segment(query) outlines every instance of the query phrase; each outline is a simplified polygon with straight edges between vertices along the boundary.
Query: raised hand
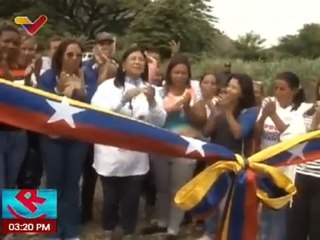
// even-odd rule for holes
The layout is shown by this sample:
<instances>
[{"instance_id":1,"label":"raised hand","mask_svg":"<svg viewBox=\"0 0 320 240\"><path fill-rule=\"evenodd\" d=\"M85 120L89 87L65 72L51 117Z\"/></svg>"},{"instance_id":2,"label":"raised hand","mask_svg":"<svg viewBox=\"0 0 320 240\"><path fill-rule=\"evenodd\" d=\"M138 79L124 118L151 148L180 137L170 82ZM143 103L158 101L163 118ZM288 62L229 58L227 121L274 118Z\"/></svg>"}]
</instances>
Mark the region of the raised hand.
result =
<instances>
[{"instance_id":1,"label":"raised hand","mask_svg":"<svg viewBox=\"0 0 320 240\"><path fill-rule=\"evenodd\" d=\"M274 100L270 99L266 99L266 100L263 105L264 105L262 111L262 115L267 116L271 116L276 113L276 102Z\"/></svg>"},{"instance_id":2,"label":"raised hand","mask_svg":"<svg viewBox=\"0 0 320 240\"><path fill-rule=\"evenodd\" d=\"M124 102L126 102L130 101L135 97L145 91L143 90L145 89L139 88L132 88L134 89L127 90L125 94L124 94L122 99L123 99Z\"/></svg>"},{"instance_id":3,"label":"raised hand","mask_svg":"<svg viewBox=\"0 0 320 240\"><path fill-rule=\"evenodd\" d=\"M170 43L171 54L173 55L177 54L180 50L180 42L176 42L175 40L172 40Z\"/></svg>"},{"instance_id":4,"label":"raised hand","mask_svg":"<svg viewBox=\"0 0 320 240\"><path fill-rule=\"evenodd\" d=\"M148 86L148 87L144 89L144 93L146 97L149 104L150 105L154 105L155 103L155 88L151 86Z\"/></svg>"}]
</instances>

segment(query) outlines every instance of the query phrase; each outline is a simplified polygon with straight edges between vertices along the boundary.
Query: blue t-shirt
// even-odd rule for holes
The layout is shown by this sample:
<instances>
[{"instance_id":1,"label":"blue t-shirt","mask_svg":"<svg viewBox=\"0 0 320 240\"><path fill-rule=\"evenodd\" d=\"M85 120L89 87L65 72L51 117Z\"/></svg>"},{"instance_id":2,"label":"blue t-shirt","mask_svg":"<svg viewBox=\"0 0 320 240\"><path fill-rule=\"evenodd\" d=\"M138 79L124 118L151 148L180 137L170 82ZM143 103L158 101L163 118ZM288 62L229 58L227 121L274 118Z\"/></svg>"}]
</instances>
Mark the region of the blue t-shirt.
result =
<instances>
[{"instance_id":1,"label":"blue t-shirt","mask_svg":"<svg viewBox=\"0 0 320 240\"><path fill-rule=\"evenodd\" d=\"M241 130L241 136L239 139L235 139L232 133L228 122L225 115L221 114L217 119L213 132L211 134L211 142L223 146L236 153L248 155L247 153L249 153L255 125L258 114L258 109L254 107L255 108L251 108L243 110L237 119L238 123L240 124Z\"/></svg>"},{"instance_id":2,"label":"blue t-shirt","mask_svg":"<svg viewBox=\"0 0 320 240\"><path fill-rule=\"evenodd\" d=\"M82 64L84 71L84 75L86 86L87 95L86 100L90 103L93 96L97 89L98 85L98 77L99 73L98 71L98 67L93 59L86 61Z\"/></svg>"},{"instance_id":3,"label":"blue t-shirt","mask_svg":"<svg viewBox=\"0 0 320 240\"><path fill-rule=\"evenodd\" d=\"M38 88L39 88L48 92L55 93L56 93L55 89L57 85L58 79L58 77L55 71L51 69L50 69L46 71L40 76L38 83ZM92 74L89 73L91 72L87 69L89 68L84 67L84 79L86 86L86 95L84 101L88 103L90 103L92 97L97 88L97 78Z\"/></svg>"}]
</instances>

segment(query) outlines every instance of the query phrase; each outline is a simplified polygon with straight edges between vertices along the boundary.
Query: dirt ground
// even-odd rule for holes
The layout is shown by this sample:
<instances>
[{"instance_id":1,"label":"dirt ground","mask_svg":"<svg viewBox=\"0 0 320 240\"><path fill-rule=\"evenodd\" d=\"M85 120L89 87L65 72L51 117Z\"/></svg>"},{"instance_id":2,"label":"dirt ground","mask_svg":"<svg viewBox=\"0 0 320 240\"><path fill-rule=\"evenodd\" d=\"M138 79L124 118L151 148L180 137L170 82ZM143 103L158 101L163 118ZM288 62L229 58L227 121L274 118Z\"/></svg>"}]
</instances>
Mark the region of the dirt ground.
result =
<instances>
[{"instance_id":1,"label":"dirt ground","mask_svg":"<svg viewBox=\"0 0 320 240\"><path fill-rule=\"evenodd\" d=\"M95 199L94 218L93 222L88 224L83 227L83 231L82 233L81 240L103 240L103 233L100 227L101 207L102 198L102 194L100 184L98 184ZM192 224L184 225L181 232L181 239L186 240L193 240L200 236L201 236L201 228ZM41 236L34 236L18 235L14 237L14 240L40 240L45 239ZM162 239L161 235L156 235L142 236L138 234L137 240L160 240ZM138 228L138 232L142 227L146 226L147 222L143 218L143 203L142 201L140 215L141 217Z\"/></svg>"}]
</instances>

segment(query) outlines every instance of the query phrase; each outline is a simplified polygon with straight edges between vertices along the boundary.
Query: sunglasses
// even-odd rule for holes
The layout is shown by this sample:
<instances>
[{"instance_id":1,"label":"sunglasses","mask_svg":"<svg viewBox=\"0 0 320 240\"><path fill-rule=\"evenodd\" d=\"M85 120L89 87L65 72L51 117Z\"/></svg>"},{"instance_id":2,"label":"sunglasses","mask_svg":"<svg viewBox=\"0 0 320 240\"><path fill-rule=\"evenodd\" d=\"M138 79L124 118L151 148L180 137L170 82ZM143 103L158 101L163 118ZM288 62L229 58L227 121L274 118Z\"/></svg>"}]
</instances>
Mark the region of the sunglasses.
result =
<instances>
[{"instance_id":1,"label":"sunglasses","mask_svg":"<svg viewBox=\"0 0 320 240\"><path fill-rule=\"evenodd\" d=\"M67 58L73 58L82 59L82 53L78 53L68 52L66 54Z\"/></svg>"}]
</instances>

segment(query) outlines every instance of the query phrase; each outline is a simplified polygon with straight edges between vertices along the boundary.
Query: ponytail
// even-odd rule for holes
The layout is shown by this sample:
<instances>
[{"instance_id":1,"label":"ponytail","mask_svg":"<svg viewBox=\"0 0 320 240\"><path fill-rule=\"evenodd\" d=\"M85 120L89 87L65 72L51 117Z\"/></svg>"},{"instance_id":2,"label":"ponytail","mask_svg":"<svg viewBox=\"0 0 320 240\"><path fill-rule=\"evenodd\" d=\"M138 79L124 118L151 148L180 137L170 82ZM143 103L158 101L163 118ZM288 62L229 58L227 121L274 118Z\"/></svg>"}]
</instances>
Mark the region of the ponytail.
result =
<instances>
[{"instance_id":1,"label":"ponytail","mask_svg":"<svg viewBox=\"0 0 320 240\"><path fill-rule=\"evenodd\" d=\"M304 91L302 87L300 87L297 92L293 99L293 103L292 110L290 111L294 111L298 109L302 103L306 101L306 99Z\"/></svg>"}]
</instances>

